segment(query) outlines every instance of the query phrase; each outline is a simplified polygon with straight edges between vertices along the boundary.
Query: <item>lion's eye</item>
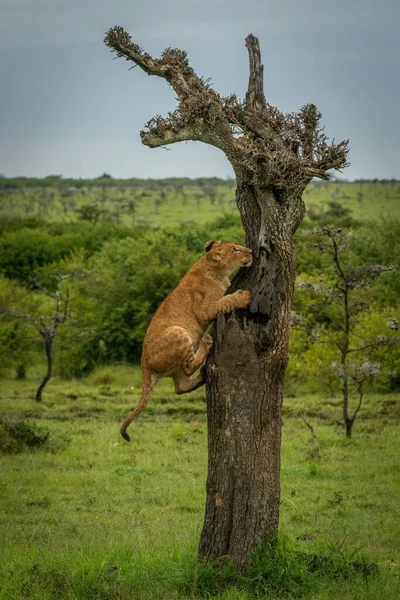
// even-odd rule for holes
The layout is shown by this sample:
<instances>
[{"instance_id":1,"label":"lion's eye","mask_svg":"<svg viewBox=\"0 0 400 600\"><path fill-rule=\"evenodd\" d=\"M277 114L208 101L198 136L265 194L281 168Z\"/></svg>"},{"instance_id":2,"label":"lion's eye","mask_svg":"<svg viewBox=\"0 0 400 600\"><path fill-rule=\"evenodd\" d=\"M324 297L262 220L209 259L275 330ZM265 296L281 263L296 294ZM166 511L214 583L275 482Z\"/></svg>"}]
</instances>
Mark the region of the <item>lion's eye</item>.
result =
<instances>
[{"instance_id":1,"label":"lion's eye","mask_svg":"<svg viewBox=\"0 0 400 600\"><path fill-rule=\"evenodd\" d=\"M233 248L233 252L239 252L239 249L235 247Z\"/></svg>"}]
</instances>

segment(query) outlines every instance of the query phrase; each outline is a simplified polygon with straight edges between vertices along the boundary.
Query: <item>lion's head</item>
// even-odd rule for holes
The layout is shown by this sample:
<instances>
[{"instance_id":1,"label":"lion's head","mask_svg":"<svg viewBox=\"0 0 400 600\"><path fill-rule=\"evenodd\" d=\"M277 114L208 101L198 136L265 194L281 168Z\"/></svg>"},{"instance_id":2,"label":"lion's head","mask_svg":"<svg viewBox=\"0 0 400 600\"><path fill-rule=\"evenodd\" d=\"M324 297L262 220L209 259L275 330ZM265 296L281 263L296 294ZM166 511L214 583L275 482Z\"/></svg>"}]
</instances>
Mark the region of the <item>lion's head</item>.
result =
<instances>
[{"instance_id":1,"label":"lion's head","mask_svg":"<svg viewBox=\"0 0 400 600\"><path fill-rule=\"evenodd\" d=\"M252 250L246 247L232 243L223 243L218 240L210 240L205 243L204 248L208 259L218 265L224 268L227 272L231 272L241 267L249 267L252 263Z\"/></svg>"}]
</instances>

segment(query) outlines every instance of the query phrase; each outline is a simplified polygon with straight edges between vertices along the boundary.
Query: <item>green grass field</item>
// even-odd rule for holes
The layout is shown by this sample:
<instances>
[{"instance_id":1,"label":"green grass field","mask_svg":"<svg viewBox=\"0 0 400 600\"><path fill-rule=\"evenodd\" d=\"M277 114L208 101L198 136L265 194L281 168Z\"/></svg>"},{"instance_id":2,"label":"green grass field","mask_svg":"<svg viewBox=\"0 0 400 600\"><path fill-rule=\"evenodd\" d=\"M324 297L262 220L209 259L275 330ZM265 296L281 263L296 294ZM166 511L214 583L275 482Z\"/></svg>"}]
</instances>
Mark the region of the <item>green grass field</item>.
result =
<instances>
[{"instance_id":1,"label":"green grass field","mask_svg":"<svg viewBox=\"0 0 400 600\"><path fill-rule=\"evenodd\" d=\"M260 548L245 576L226 563L215 566L196 564L196 553L203 520L207 463L207 431L204 389L180 398L173 395L171 381L160 382L147 409L130 427L131 443L125 443L119 435L119 425L139 399L140 369L120 364L97 369L86 379L67 381L54 377L46 388L42 404L33 400L40 380L39 365L29 367L27 380L0 379L0 548L0 600L187 600L199 597L226 600L275 599L290 600L393 600L400 596L400 503L399 441L400 394L368 395L354 427L352 440L345 439L339 398L317 395L286 397L284 407L280 536L276 546ZM87 207L102 211L95 218L129 226L144 224L165 228L207 224L223 214L236 214L234 181L199 180L131 181L59 182L25 184L14 189L0 188L0 218L11 218L9 235L13 236L13 220L39 217L41 232L53 223L78 221ZM371 231L375 220L399 215L400 181L334 182L311 182L304 195L310 217L317 217L333 200L351 209L354 219L365 219ZM317 453L301 413L314 429L320 445Z\"/></svg>"},{"instance_id":2,"label":"green grass field","mask_svg":"<svg viewBox=\"0 0 400 600\"><path fill-rule=\"evenodd\" d=\"M98 600L219 598L223 599L278 598L394 600L400 592L399 438L400 396L391 395L367 397L351 440L346 440L340 425L340 399L316 397L286 399L284 412L282 468L281 539L277 550L261 553L249 574L243 577L228 567L213 571L196 563L196 549L202 525L207 459L207 441L204 391L179 398L173 396L170 381L161 381L146 412L131 426L131 444L119 438L119 424L136 402L140 388L139 370L124 365L95 371L88 380L66 382L54 378L46 388L42 404L33 401L37 380L1 380L1 447L1 600L37 599ZM13 449L6 431L21 418L46 442L37 448L22 445ZM310 432L300 416L301 411L314 428L320 444L320 458L314 455ZM327 557L315 568L304 553ZM366 567L359 570L348 565L355 562Z\"/></svg>"},{"instance_id":3,"label":"green grass field","mask_svg":"<svg viewBox=\"0 0 400 600\"><path fill-rule=\"evenodd\" d=\"M105 185L91 185L75 187L67 184L56 187L30 187L12 190L8 189L0 190L0 217L25 216L36 216L50 222L59 221L74 221L80 218L81 207L94 206L105 212L101 218L107 220L111 219L126 226L145 224L153 226L171 227L193 223L202 224L208 223L224 213L237 214L235 199L235 181L212 181L199 186L199 180L187 180L182 186L171 180L159 181L111 180ZM312 182L305 191L304 199L309 210L317 210L326 209L329 201L335 200L351 210L354 217L358 219L374 219L399 214L400 204L400 185L398 181L330 182Z\"/></svg>"}]
</instances>

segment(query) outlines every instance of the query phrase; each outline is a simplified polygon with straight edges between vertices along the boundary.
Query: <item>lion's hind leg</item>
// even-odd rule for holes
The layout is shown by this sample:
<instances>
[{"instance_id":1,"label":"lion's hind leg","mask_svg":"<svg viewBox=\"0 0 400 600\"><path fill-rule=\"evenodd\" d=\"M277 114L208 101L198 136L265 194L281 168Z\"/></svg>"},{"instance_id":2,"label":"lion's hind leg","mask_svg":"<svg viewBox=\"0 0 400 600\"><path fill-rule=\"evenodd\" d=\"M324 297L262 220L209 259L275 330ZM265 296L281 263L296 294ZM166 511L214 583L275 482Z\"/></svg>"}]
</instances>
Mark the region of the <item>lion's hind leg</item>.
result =
<instances>
[{"instance_id":1,"label":"lion's hind leg","mask_svg":"<svg viewBox=\"0 0 400 600\"><path fill-rule=\"evenodd\" d=\"M202 337L198 349L194 352L193 342L190 336L183 328L180 333L180 339L181 363L180 367L173 376L176 394L181 394L191 392L197 389L205 383L205 369L203 366L213 342L212 337L207 334ZM199 376L192 378L191 376L202 366Z\"/></svg>"},{"instance_id":2,"label":"lion's hind leg","mask_svg":"<svg viewBox=\"0 0 400 600\"><path fill-rule=\"evenodd\" d=\"M202 337L198 349L196 353L194 351L192 342L190 336L188 335L188 343L185 349L185 353L182 358L182 366L184 373L188 376L193 375L198 368L202 366L206 359L210 349L213 343L212 337L207 334Z\"/></svg>"},{"instance_id":3,"label":"lion's hind leg","mask_svg":"<svg viewBox=\"0 0 400 600\"><path fill-rule=\"evenodd\" d=\"M200 373L197 377L193 378L188 376L182 371L174 376L175 392L178 395L194 391L200 387L205 384L206 380L205 375L205 369L206 368L202 367Z\"/></svg>"},{"instance_id":4,"label":"lion's hind leg","mask_svg":"<svg viewBox=\"0 0 400 600\"><path fill-rule=\"evenodd\" d=\"M211 336L206 334L201 339L197 351L195 352L192 338L186 329L177 326L173 326L166 329L161 336L157 339L152 340L151 346L146 345L146 361L149 368L156 374L161 377L172 377L175 383L175 390L177 394L185 393L198 388L205 383L204 371L197 377L191 379L191 376L202 366L206 359L213 342Z\"/></svg>"}]
</instances>

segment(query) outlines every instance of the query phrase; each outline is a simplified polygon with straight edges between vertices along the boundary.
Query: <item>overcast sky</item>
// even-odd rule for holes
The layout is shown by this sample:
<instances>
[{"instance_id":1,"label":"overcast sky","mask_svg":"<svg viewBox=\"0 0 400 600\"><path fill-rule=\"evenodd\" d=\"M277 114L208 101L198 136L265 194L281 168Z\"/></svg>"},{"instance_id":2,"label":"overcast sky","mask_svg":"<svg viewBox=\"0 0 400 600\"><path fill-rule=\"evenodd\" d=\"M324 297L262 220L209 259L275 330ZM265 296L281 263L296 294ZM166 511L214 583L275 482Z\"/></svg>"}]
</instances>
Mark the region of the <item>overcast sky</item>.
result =
<instances>
[{"instance_id":1,"label":"overcast sky","mask_svg":"<svg viewBox=\"0 0 400 600\"><path fill-rule=\"evenodd\" d=\"M8 176L45 176L51 174L76 177L94 177L106 172L116 177L231 176L232 171L224 155L215 148L199 143L174 144L169 149L150 149L140 144L139 132L151 117L175 108L174 94L163 79L148 76L122 59L112 60L113 56L103 43L104 33L110 26L121 25L131 33L133 40L155 57L167 46L187 49L191 64L198 74L211 79L216 90L224 95L234 92L244 98L248 79L248 57L244 42L246 35L252 33L260 39L267 100L282 110L292 113L308 102L314 102L322 113L327 135L337 141L350 137L350 166L342 175L348 178L400 178L400 0L190 0L0 0L0 172Z\"/></svg>"}]
</instances>

